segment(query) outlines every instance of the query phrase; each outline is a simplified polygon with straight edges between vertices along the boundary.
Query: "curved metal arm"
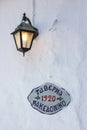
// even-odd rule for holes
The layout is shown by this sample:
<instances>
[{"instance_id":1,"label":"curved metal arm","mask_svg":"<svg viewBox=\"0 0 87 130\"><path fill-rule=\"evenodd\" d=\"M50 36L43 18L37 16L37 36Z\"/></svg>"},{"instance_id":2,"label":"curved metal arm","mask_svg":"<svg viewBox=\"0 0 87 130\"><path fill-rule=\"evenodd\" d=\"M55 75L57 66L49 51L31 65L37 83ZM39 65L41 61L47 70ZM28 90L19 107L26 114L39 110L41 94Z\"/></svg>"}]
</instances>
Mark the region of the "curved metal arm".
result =
<instances>
[{"instance_id":1,"label":"curved metal arm","mask_svg":"<svg viewBox=\"0 0 87 130\"><path fill-rule=\"evenodd\" d=\"M26 13L24 13L23 16L22 21L26 21L24 22L28 21L28 22L32 27L32 25L28 17L26 17Z\"/></svg>"}]
</instances>

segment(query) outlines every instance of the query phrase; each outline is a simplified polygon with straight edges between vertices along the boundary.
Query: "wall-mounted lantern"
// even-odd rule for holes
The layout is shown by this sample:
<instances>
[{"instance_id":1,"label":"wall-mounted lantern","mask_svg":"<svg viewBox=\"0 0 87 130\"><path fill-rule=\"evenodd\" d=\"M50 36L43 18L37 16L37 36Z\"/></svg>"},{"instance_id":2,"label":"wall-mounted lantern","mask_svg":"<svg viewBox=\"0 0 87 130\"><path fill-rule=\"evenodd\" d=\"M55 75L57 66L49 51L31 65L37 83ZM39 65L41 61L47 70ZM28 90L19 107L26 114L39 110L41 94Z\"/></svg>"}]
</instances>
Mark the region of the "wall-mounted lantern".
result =
<instances>
[{"instance_id":1,"label":"wall-mounted lantern","mask_svg":"<svg viewBox=\"0 0 87 130\"><path fill-rule=\"evenodd\" d=\"M20 25L18 25L14 32L10 33L13 35L17 50L21 52L23 52L23 56L26 54L24 53L31 49L33 41L38 35L38 29L32 26L31 22L30 22L29 18L27 18L25 13L23 14L22 23L21 21Z\"/></svg>"}]
</instances>

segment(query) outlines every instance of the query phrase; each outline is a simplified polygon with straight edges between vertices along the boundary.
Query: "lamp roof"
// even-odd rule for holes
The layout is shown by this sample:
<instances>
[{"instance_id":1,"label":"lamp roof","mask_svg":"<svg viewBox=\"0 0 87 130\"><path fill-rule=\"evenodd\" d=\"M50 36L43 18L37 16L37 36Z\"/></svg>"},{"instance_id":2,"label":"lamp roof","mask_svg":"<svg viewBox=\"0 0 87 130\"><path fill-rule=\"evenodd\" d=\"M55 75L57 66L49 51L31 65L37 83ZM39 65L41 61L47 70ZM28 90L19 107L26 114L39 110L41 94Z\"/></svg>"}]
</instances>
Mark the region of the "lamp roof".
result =
<instances>
[{"instance_id":1,"label":"lamp roof","mask_svg":"<svg viewBox=\"0 0 87 130\"><path fill-rule=\"evenodd\" d=\"M26 31L34 33L34 37L35 39L38 35L38 29L37 29L30 24L32 23L21 22L17 27L14 32L11 33L14 34L19 31Z\"/></svg>"}]
</instances>

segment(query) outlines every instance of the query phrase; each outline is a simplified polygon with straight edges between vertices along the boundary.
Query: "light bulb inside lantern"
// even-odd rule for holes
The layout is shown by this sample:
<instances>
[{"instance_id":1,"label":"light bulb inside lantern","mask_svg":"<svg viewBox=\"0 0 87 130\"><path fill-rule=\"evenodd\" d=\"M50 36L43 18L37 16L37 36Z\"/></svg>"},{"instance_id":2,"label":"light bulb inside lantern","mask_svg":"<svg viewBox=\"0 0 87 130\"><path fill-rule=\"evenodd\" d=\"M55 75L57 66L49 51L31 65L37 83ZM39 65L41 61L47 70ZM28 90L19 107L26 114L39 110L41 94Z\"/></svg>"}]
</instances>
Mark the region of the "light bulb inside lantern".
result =
<instances>
[{"instance_id":1,"label":"light bulb inside lantern","mask_svg":"<svg viewBox=\"0 0 87 130\"><path fill-rule=\"evenodd\" d=\"M23 47L28 48L29 48L33 37L33 33L22 31L22 37Z\"/></svg>"}]
</instances>

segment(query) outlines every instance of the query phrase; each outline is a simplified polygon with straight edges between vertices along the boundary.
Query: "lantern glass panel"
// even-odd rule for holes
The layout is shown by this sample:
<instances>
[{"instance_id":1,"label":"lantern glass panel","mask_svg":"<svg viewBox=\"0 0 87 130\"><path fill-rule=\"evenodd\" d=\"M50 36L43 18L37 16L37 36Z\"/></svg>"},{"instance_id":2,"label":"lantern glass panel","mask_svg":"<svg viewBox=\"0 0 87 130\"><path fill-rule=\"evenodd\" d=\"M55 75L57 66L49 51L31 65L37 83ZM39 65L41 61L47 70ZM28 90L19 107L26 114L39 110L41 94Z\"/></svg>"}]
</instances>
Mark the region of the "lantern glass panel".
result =
<instances>
[{"instance_id":1,"label":"lantern glass panel","mask_svg":"<svg viewBox=\"0 0 87 130\"><path fill-rule=\"evenodd\" d=\"M20 39L21 41L20 36L20 32L16 32L14 35L15 41L18 49L21 48L21 42Z\"/></svg>"},{"instance_id":2,"label":"lantern glass panel","mask_svg":"<svg viewBox=\"0 0 87 130\"><path fill-rule=\"evenodd\" d=\"M30 48L33 37L34 33L30 32L23 31L21 32L22 38L22 44L23 48Z\"/></svg>"}]
</instances>

